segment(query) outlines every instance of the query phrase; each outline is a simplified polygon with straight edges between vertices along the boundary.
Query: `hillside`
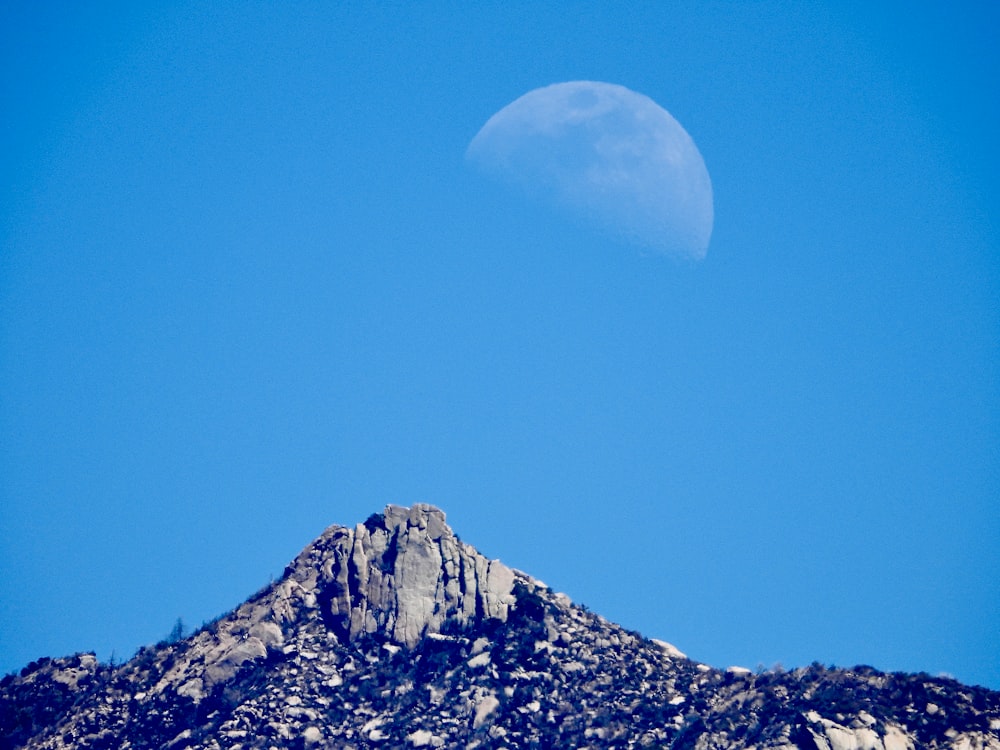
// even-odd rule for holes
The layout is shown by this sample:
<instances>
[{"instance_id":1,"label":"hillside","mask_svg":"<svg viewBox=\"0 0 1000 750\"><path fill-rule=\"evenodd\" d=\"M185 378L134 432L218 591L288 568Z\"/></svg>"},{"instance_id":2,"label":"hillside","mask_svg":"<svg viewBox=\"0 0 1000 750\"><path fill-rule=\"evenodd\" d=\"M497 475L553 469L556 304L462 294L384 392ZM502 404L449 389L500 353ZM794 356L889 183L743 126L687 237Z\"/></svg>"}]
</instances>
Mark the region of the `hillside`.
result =
<instances>
[{"instance_id":1,"label":"hillside","mask_svg":"<svg viewBox=\"0 0 1000 750\"><path fill-rule=\"evenodd\" d=\"M1000 693L922 674L885 674L868 667L833 669L816 665L788 672L722 671L690 660L667 643L645 639L575 604L530 576L483 556L453 533L440 510L419 504L409 509L391 506L354 528L330 527L287 567L282 578L187 638L144 648L120 667L100 663L90 654L37 661L0 682L0 748L388 748L392 747L535 748L768 748L902 750L909 748L1000 749Z\"/></svg>"}]
</instances>

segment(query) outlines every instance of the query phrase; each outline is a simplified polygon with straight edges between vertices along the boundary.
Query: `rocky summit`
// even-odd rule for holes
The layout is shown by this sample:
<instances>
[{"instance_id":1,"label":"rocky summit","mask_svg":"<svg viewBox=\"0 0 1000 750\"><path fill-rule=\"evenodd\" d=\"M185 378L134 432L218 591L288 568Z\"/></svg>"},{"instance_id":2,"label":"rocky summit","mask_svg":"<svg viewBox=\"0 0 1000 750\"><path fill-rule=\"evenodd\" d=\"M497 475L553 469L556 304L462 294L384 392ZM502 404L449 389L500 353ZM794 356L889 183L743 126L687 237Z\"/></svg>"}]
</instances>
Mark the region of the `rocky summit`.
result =
<instances>
[{"instance_id":1,"label":"rocky summit","mask_svg":"<svg viewBox=\"0 0 1000 750\"><path fill-rule=\"evenodd\" d=\"M143 648L126 664L101 664L92 653L37 661L0 682L0 748L447 748L797 748L805 750L1000 749L1000 693L922 674L887 674L865 666L837 670L816 664L791 671L720 670L691 660L665 642L650 640L609 622L525 574L488 559L453 534L439 509L421 504L408 509L391 506L354 528L330 527L292 562L279 580L188 637Z\"/></svg>"}]
</instances>

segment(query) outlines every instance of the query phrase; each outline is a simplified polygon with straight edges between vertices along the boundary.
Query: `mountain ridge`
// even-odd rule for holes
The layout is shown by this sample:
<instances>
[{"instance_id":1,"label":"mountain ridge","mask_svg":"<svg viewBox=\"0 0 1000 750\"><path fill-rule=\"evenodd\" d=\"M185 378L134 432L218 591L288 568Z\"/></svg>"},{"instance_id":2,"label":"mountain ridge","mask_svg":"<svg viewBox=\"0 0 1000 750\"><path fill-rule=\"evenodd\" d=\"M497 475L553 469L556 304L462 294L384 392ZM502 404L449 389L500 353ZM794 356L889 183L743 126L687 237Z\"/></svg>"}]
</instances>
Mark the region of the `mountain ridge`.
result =
<instances>
[{"instance_id":1,"label":"mountain ridge","mask_svg":"<svg viewBox=\"0 0 1000 750\"><path fill-rule=\"evenodd\" d=\"M1000 750L1000 693L926 675L886 674L869 667L829 669L817 664L791 671L720 670L692 661L666 642L649 640L604 619L528 575L486 557L457 537L438 508L420 503L409 508L390 506L353 527L330 526L289 564L281 577L229 612L182 640L146 647L121 666L102 665L90 654L36 661L0 682L0 748L129 747L223 748L318 747L581 747L772 748L900 750L928 747Z\"/></svg>"}]
</instances>

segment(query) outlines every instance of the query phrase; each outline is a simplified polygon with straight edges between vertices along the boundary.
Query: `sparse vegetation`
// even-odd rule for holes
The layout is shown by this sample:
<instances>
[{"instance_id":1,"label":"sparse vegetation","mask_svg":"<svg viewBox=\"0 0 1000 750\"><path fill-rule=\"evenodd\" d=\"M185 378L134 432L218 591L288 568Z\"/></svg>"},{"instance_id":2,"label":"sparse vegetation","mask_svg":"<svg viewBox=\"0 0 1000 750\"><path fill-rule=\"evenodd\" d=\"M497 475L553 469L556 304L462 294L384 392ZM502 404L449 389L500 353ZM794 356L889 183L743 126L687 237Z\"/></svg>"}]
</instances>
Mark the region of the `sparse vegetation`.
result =
<instances>
[{"instance_id":1,"label":"sparse vegetation","mask_svg":"<svg viewBox=\"0 0 1000 750\"><path fill-rule=\"evenodd\" d=\"M186 637L180 617L164 641L141 649L125 664L102 665L91 655L37 661L0 681L0 748L207 748L408 747L424 741L440 747L500 747L679 748L819 747L816 738L871 731L880 737L896 727L915 748L951 747L955 731L976 734L969 746L999 740L1000 694L929 675L884 674L865 665L843 670L818 664L789 671L759 666L755 673L722 672L680 657L665 647L611 623L518 574L505 618L484 615L486 608L477 600L475 616L447 619L406 649L381 630L350 633L349 619L370 613L332 608L340 583L305 591L292 610L286 598L274 604L265 592ZM389 549L367 572L391 576L397 563ZM363 572L355 571L351 602L363 584Z\"/></svg>"}]
</instances>

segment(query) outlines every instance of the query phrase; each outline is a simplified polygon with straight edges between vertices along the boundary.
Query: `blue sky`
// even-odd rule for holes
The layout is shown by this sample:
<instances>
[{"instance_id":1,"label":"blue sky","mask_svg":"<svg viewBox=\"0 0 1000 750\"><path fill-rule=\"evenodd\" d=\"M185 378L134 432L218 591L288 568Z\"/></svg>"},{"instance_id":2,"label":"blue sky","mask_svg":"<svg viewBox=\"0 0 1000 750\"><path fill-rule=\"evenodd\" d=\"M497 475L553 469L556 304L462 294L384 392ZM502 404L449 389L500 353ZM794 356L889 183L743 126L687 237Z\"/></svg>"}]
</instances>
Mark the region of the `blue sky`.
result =
<instances>
[{"instance_id":1,"label":"blue sky","mask_svg":"<svg viewBox=\"0 0 1000 750\"><path fill-rule=\"evenodd\" d=\"M0 631L0 672L15 670L33 658L90 650L123 658L166 635L178 616L195 626L237 604L280 571L327 524L355 524L387 504L436 503L463 538L619 622L715 666L825 663L941 673L1000 689L1000 458L1000 239L998 235L998 11L982 3L669 3L611 4L6 3L0 9ZM568 80L609 81L646 95L670 112L694 138L713 181L715 224L706 259L695 264L649 254L484 178L463 161L468 142L497 110L537 87Z\"/></svg>"}]
</instances>

